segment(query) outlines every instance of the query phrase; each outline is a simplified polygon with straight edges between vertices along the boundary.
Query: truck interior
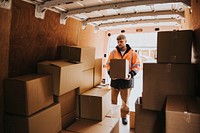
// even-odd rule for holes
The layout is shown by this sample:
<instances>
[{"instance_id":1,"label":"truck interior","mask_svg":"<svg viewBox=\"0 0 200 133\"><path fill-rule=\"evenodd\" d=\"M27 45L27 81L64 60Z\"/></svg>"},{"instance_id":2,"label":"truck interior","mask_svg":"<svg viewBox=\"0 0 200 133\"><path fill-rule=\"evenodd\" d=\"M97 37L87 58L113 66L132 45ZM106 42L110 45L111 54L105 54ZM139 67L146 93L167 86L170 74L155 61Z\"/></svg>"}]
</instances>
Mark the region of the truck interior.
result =
<instances>
[{"instance_id":1,"label":"truck interior","mask_svg":"<svg viewBox=\"0 0 200 133\"><path fill-rule=\"evenodd\" d=\"M5 78L19 76L36 72L37 63L46 60L53 60L58 59L60 55L59 46L65 45L72 46L88 46L95 47L95 59L102 58L102 80L101 84L110 84L110 79L104 66L105 66L109 53L116 47L116 36L122 33L126 34L128 43L139 55L141 62L141 71L136 77L135 83L137 88L140 88L132 91L130 101L135 102L137 98L142 95L143 63L157 63L157 33L161 31L193 30L193 42L191 62L198 65L197 80L200 81L200 70L199 66L200 58L200 1L198 0L0 0L0 85L0 132L3 133L4 98L4 88L3 83ZM200 97L200 88L196 94ZM130 107L134 110L134 104Z\"/></svg>"}]
</instances>

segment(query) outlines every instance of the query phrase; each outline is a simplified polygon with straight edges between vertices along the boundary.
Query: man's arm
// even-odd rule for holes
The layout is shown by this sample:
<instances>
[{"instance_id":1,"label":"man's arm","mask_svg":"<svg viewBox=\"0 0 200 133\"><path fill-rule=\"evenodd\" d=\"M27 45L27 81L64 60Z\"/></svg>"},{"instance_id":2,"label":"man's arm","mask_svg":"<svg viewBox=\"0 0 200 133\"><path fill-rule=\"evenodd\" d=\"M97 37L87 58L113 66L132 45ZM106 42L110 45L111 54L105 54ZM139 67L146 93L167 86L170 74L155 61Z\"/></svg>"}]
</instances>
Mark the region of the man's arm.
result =
<instances>
[{"instance_id":1,"label":"man's arm","mask_svg":"<svg viewBox=\"0 0 200 133\"><path fill-rule=\"evenodd\" d=\"M132 77L133 77L139 72L140 68L140 60L138 54L135 52L133 52L131 64L131 69L129 73L131 76Z\"/></svg>"}]
</instances>

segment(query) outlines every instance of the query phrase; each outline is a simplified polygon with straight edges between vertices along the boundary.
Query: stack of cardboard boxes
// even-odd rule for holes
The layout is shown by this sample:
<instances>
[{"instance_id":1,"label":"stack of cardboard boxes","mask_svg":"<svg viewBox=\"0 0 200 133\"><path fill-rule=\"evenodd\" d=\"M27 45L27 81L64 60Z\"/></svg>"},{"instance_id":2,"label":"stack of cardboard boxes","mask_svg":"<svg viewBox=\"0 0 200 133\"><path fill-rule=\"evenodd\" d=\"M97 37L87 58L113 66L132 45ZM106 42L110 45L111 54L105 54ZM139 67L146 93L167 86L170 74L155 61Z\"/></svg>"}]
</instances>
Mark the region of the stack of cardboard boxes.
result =
<instances>
[{"instance_id":1,"label":"stack of cardboard boxes","mask_svg":"<svg viewBox=\"0 0 200 133\"><path fill-rule=\"evenodd\" d=\"M6 113L5 118L5 131L9 133L42 133L46 132L51 133L55 133L61 130L61 121L60 104L58 103L53 103L52 81L52 77L51 75L39 74L32 74L30 75L26 75L13 78L6 79L5 82L5 109Z\"/></svg>"},{"instance_id":2,"label":"stack of cardboard boxes","mask_svg":"<svg viewBox=\"0 0 200 133\"><path fill-rule=\"evenodd\" d=\"M106 118L106 116L111 109L111 95L110 91L107 87L103 88L95 88L94 86L99 84L101 82L101 78L102 77L97 74L102 72L102 59L98 59L94 60L94 57L95 53L94 48L84 47L65 46L61 47L61 57L62 59L66 59L72 62L81 63L82 67L81 68L81 72L77 75L75 76L80 76L80 85L78 95L77 117L81 117L76 122L66 128L67 131L80 132L109 132L118 133L119 127L119 125L117 124L119 120L114 118Z\"/></svg>"},{"instance_id":3,"label":"stack of cardboard boxes","mask_svg":"<svg viewBox=\"0 0 200 133\"><path fill-rule=\"evenodd\" d=\"M157 57L158 57L157 62L159 63L150 63L144 64L143 73L143 89L142 100L138 100L135 105L136 109L136 126L135 124L136 133L161 133L168 129L174 129L167 133L172 133L176 132L178 128L173 126L177 125L169 124L165 125L165 111L167 96L170 95L181 95L185 96L186 95L195 96L195 78L196 66L193 64L191 64L191 59L192 37L192 31L188 30L184 31L172 31L158 32L157 49L158 50ZM172 102L166 104L175 104L172 106L179 106ZM139 121L143 118L146 122ZM167 118L166 123L171 120ZM168 116L167 113L166 111L166 116ZM175 121L178 123L180 121Z\"/></svg>"},{"instance_id":4,"label":"stack of cardboard boxes","mask_svg":"<svg viewBox=\"0 0 200 133\"><path fill-rule=\"evenodd\" d=\"M76 121L80 114L80 103L79 98L81 94L88 90L92 89L94 85L100 84L101 81L102 69L97 69L102 67L102 59L95 59L95 48L87 47L75 47L63 46L61 54L66 53L68 58L63 57L59 60L39 62L37 66L37 74L31 74L13 78L9 78L5 80L5 101L6 109L5 122L6 132L17 133L45 133L43 132L54 133L59 132L63 129L65 129L74 122ZM70 51L68 54L65 48Z\"/></svg>"},{"instance_id":5,"label":"stack of cardboard boxes","mask_svg":"<svg viewBox=\"0 0 200 133\"><path fill-rule=\"evenodd\" d=\"M109 133L119 133L119 118L113 117L109 115L111 110L111 90L106 87L104 88L93 88L80 95L80 119L75 122L75 123L71 125L66 129L67 131L80 132L82 133L83 132L91 133L95 132L100 133L104 132Z\"/></svg>"}]
</instances>

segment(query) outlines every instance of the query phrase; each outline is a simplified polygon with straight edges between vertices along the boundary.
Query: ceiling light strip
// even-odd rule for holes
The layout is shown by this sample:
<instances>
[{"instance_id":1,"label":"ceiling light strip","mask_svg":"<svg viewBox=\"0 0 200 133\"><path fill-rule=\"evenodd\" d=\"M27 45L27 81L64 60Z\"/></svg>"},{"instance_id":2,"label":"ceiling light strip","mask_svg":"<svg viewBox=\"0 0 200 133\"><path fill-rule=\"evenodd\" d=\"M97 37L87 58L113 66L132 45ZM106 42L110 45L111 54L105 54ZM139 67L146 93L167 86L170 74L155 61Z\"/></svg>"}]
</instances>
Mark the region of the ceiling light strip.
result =
<instances>
[{"instance_id":1,"label":"ceiling light strip","mask_svg":"<svg viewBox=\"0 0 200 133\"><path fill-rule=\"evenodd\" d=\"M134 24L149 23L154 23L169 22L175 22L179 24L181 24L181 21L176 19L151 19L149 20L143 20L129 21L119 22L107 23L98 25L99 28L110 26L116 26L121 25Z\"/></svg>"},{"instance_id":2,"label":"ceiling light strip","mask_svg":"<svg viewBox=\"0 0 200 133\"><path fill-rule=\"evenodd\" d=\"M69 10L64 14L69 15L71 15L83 13L89 13L94 11L98 11L112 8L113 9L118 9L126 7L135 6L156 4L173 3L182 2L186 4L189 4L188 0L161 0L163 1L159 0L140 0L142 1L137 1L121 2L108 4L93 6L82 8Z\"/></svg>"},{"instance_id":3,"label":"ceiling light strip","mask_svg":"<svg viewBox=\"0 0 200 133\"><path fill-rule=\"evenodd\" d=\"M131 13L116 15L106 16L102 17L90 18L85 21L89 22L93 22L104 21L111 19L115 19L126 18L138 17L151 16L166 15L176 15L176 14L183 18L184 18L184 12L182 11L183 12L169 11L159 11L155 12L147 12L143 13L145 12L141 13Z\"/></svg>"}]
</instances>

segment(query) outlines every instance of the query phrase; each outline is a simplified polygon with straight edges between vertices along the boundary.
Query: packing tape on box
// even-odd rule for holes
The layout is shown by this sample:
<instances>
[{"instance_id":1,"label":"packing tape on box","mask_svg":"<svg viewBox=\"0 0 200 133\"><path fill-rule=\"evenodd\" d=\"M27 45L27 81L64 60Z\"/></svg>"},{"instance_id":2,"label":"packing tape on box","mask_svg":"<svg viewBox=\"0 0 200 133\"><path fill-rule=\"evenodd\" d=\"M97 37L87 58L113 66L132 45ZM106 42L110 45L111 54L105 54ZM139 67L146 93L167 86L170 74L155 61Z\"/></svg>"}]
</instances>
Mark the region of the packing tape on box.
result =
<instances>
[{"instance_id":1,"label":"packing tape on box","mask_svg":"<svg viewBox=\"0 0 200 133\"><path fill-rule=\"evenodd\" d=\"M184 120L188 123L192 122L191 121L191 113L189 113L186 111L184 111Z\"/></svg>"}]
</instances>

